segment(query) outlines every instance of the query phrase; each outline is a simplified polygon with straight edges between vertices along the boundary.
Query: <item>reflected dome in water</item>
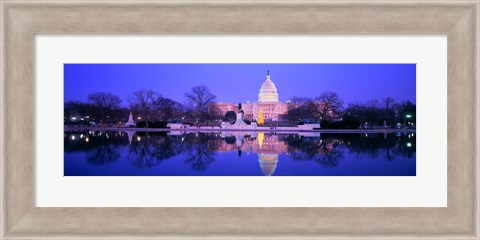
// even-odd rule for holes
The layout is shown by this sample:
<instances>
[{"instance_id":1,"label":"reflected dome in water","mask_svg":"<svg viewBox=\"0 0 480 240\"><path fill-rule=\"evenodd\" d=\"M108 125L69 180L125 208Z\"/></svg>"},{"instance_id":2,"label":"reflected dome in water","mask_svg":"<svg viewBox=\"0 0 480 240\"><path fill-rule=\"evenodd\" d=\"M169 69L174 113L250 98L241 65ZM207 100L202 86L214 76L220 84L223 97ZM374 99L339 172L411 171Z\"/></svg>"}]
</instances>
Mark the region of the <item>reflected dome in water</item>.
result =
<instances>
[{"instance_id":1,"label":"reflected dome in water","mask_svg":"<svg viewBox=\"0 0 480 240\"><path fill-rule=\"evenodd\" d=\"M270 176L274 173L277 166L278 160L278 154L258 154L258 160L260 164L260 167L265 176Z\"/></svg>"}]
</instances>

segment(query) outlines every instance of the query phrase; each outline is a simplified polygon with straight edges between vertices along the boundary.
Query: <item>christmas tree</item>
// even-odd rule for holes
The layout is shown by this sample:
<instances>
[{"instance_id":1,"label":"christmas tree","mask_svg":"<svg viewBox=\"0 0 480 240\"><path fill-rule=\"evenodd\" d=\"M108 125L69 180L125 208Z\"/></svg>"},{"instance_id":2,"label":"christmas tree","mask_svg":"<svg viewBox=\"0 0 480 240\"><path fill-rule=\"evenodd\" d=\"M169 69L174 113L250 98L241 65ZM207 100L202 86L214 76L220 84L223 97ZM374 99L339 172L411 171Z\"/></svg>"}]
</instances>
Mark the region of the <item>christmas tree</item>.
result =
<instances>
[{"instance_id":1,"label":"christmas tree","mask_svg":"<svg viewBox=\"0 0 480 240\"><path fill-rule=\"evenodd\" d=\"M259 112L257 124L260 125L264 124L264 118L261 108Z\"/></svg>"}]
</instances>

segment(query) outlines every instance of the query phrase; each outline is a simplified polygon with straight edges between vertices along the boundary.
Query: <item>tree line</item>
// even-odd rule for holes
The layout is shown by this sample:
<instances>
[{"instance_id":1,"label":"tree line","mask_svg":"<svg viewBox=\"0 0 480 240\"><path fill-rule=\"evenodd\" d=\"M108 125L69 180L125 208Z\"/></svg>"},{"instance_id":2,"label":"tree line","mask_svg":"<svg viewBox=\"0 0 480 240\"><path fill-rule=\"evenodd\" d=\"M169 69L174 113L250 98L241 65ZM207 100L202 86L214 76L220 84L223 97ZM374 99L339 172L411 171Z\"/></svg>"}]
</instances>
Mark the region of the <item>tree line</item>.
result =
<instances>
[{"instance_id":1,"label":"tree line","mask_svg":"<svg viewBox=\"0 0 480 240\"><path fill-rule=\"evenodd\" d=\"M119 96L105 92L95 92L88 95L87 102L69 101L64 103L64 121L66 125L77 124L88 124L92 122L104 124L110 124L125 123L130 112L135 116L135 121L146 128L161 121L165 126L167 122L180 122L195 125L208 125L213 121L235 121L235 112L228 112L224 115L220 114L219 110L213 107L216 97L205 85L199 85L192 88L184 94L185 103L180 103L152 90L143 88L133 92L127 99L126 106L122 104L122 100ZM364 102L348 103L345 108L344 102L336 92L326 91L314 98L300 97L293 97L288 103L288 111L280 117L281 121L294 125L308 123L321 123L321 128L351 128L385 126L392 127L399 123L403 126L415 123L416 105L408 101L398 102L389 97L382 100L375 99Z\"/></svg>"},{"instance_id":2,"label":"tree line","mask_svg":"<svg viewBox=\"0 0 480 240\"><path fill-rule=\"evenodd\" d=\"M288 111L285 117L288 121L313 122L321 122L321 128L348 128L352 129L359 128L382 127L393 127L399 124L403 127L406 126L413 126L416 121L416 105L409 101L396 102L393 98L388 97L382 100L373 99L365 102L361 102L349 103L345 109L343 99L341 99L336 92L324 92L315 98L293 97L290 103Z\"/></svg>"},{"instance_id":3,"label":"tree line","mask_svg":"<svg viewBox=\"0 0 480 240\"><path fill-rule=\"evenodd\" d=\"M144 122L148 128L149 123L157 121L162 121L166 122L173 121L186 121L203 122L211 120L218 116L218 112L212 110L209 106L216 98L206 86L200 85L191 88L189 92L185 93L185 103L180 103L167 97L163 97L161 93L148 89L143 88L133 92L127 99L127 107L122 106L122 100L119 96L106 92L95 92L88 95L87 102L73 101L64 102L64 120L65 124L84 124L92 122L99 123L125 123L130 111L135 117L135 122Z\"/></svg>"}]
</instances>

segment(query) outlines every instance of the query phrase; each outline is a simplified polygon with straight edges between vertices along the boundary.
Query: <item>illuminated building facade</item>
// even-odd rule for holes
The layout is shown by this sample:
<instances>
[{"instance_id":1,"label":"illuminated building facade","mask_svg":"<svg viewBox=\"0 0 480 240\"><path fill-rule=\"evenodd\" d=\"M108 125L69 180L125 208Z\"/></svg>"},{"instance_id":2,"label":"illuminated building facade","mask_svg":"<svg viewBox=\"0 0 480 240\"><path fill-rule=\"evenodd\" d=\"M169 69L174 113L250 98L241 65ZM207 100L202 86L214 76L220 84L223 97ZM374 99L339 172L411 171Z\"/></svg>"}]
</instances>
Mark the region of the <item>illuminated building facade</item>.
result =
<instances>
[{"instance_id":1,"label":"illuminated building facade","mask_svg":"<svg viewBox=\"0 0 480 240\"><path fill-rule=\"evenodd\" d=\"M246 103L242 103L242 108L245 114L245 119L250 120L257 120L260 111L262 111L265 121L279 121L281 116L282 115L288 113L288 108L287 103L279 102L279 95L277 89L275 85L271 79L269 72L267 72L267 76L260 89L258 96L258 101L252 103L247 101ZM232 111L237 112L238 108L238 104L232 103L214 103L213 106L218 110L220 114L225 115L227 111Z\"/></svg>"}]
</instances>

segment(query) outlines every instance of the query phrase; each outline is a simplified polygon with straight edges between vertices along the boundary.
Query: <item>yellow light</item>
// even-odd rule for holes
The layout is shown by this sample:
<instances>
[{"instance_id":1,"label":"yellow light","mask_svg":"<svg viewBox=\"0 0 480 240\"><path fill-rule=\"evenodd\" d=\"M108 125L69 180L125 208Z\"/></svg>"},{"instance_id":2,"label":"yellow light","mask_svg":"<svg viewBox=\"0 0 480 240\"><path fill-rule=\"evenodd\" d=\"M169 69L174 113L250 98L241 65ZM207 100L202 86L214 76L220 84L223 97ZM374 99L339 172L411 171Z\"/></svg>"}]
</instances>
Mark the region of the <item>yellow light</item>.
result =
<instances>
[{"instance_id":1,"label":"yellow light","mask_svg":"<svg viewBox=\"0 0 480 240\"><path fill-rule=\"evenodd\" d=\"M264 118L263 114L262 109L260 109L258 117L258 122L257 120L258 125L264 124Z\"/></svg>"},{"instance_id":2,"label":"yellow light","mask_svg":"<svg viewBox=\"0 0 480 240\"><path fill-rule=\"evenodd\" d=\"M138 136L137 137L137 141L140 141L141 138Z\"/></svg>"},{"instance_id":3,"label":"yellow light","mask_svg":"<svg viewBox=\"0 0 480 240\"><path fill-rule=\"evenodd\" d=\"M264 133L262 132L258 132L257 136L260 149L262 149L262 147L264 139Z\"/></svg>"},{"instance_id":4,"label":"yellow light","mask_svg":"<svg viewBox=\"0 0 480 240\"><path fill-rule=\"evenodd\" d=\"M86 136L85 142L89 143L87 142L89 142L89 138L87 137Z\"/></svg>"}]
</instances>

